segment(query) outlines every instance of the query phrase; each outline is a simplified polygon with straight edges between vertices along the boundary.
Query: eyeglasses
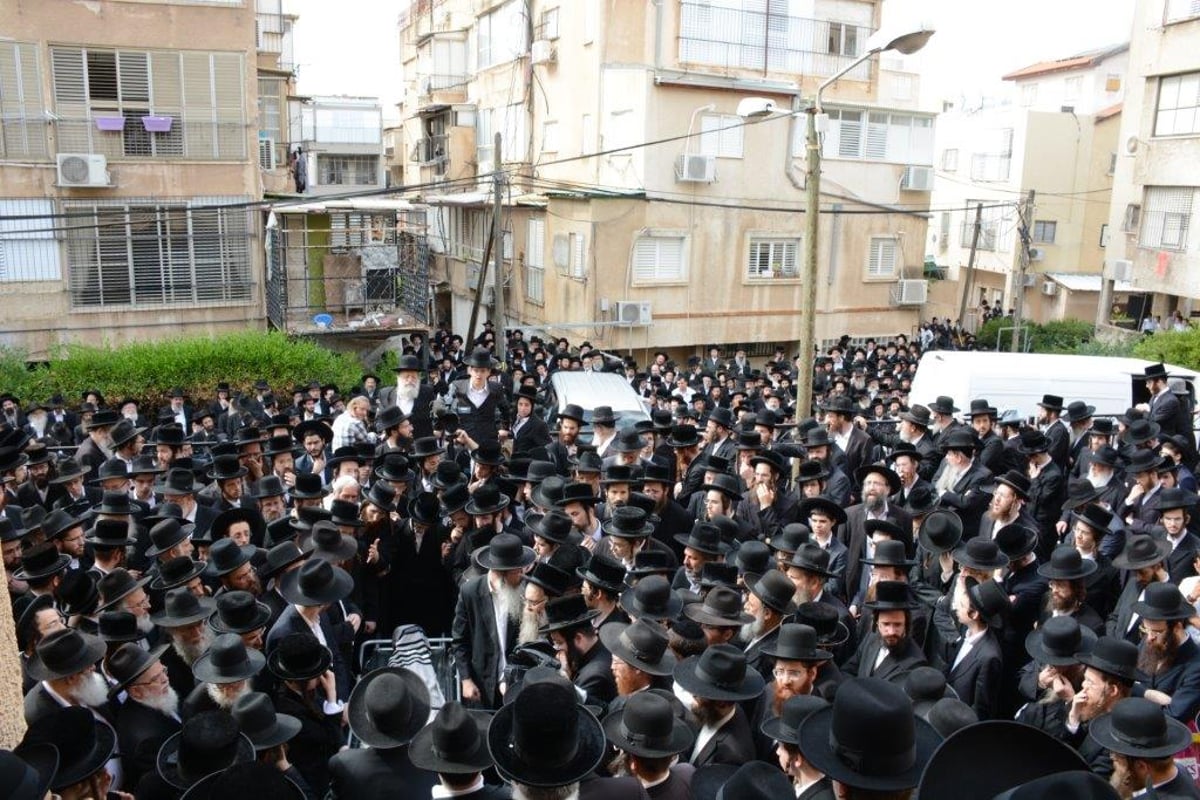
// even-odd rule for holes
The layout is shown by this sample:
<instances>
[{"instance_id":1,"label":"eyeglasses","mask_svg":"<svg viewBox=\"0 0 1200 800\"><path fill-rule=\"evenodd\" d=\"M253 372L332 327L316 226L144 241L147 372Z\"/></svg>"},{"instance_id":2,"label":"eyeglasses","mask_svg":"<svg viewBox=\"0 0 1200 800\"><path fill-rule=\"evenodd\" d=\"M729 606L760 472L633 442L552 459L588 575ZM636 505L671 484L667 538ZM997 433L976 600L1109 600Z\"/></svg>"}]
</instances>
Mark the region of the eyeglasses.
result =
<instances>
[{"instance_id":1,"label":"eyeglasses","mask_svg":"<svg viewBox=\"0 0 1200 800\"><path fill-rule=\"evenodd\" d=\"M785 669L776 667L772 671L773 676L778 680L790 680L801 679L806 675L806 671L794 669Z\"/></svg>"},{"instance_id":2,"label":"eyeglasses","mask_svg":"<svg viewBox=\"0 0 1200 800\"><path fill-rule=\"evenodd\" d=\"M1168 629L1157 630L1148 628L1143 624L1139 624L1139 630L1142 635L1146 637L1152 637L1156 638L1165 636L1168 632Z\"/></svg>"},{"instance_id":3,"label":"eyeglasses","mask_svg":"<svg viewBox=\"0 0 1200 800\"><path fill-rule=\"evenodd\" d=\"M163 671L158 673L155 677L146 679L132 684L134 686L147 686L160 685L169 682L167 672Z\"/></svg>"}]
</instances>

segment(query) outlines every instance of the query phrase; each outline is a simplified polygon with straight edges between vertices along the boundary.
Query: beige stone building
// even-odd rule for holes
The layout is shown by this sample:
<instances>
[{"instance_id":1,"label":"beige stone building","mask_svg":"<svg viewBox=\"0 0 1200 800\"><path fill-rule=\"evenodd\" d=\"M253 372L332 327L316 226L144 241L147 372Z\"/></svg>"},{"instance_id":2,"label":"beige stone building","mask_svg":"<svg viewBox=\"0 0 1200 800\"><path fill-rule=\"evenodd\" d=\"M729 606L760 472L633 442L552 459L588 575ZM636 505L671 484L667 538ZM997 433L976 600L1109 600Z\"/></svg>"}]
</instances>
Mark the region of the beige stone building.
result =
<instances>
[{"instance_id":1,"label":"beige stone building","mask_svg":"<svg viewBox=\"0 0 1200 800\"><path fill-rule=\"evenodd\" d=\"M291 25L278 0L100 0L84 3L61 0L10 0L0 5L0 106L3 122L0 144L0 343L24 349L32 359L46 358L55 345L72 340L93 343L242 328L263 325L262 257L255 204L266 190L286 187L286 98L292 91Z\"/></svg>"},{"instance_id":2,"label":"beige stone building","mask_svg":"<svg viewBox=\"0 0 1200 800\"><path fill-rule=\"evenodd\" d=\"M491 229L491 171L503 166L503 289L508 323L636 355L663 348L681 354L710 343L751 345L755 351L796 340L804 225L803 115L746 120L736 114L739 101L751 96L771 99L780 110L801 110L820 82L861 56L880 21L880 0L815 0L769 5L737 2L613 0L416 0L401 20L405 140L410 144L404 182L425 185L416 198L428 204L436 315L465 331ZM916 109L916 76L886 57L865 62L826 91L817 338L911 332L922 314L923 264L933 147L933 115ZM490 306L496 290L488 286L482 299ZM492 144L496 132L502 135L501 153Z\"/></svg>"}]
</instances>

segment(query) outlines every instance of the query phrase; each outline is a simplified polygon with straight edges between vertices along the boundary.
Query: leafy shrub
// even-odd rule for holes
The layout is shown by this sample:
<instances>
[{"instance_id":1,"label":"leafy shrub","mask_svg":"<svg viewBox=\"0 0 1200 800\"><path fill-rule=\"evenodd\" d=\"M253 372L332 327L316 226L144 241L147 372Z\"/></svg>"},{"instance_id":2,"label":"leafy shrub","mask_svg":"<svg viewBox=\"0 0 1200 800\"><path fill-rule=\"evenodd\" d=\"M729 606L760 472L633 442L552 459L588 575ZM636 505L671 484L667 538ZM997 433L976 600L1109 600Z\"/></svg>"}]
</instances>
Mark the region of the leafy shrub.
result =
<instances>
[{"instance_id":1,"label":"leafy shrub","mask_svg":"<svg viewBox=\"0 0 1200 800\"><path fill-rule=\"evenodd\" d=\"M165 404L167 392L177 386L196 399L213 397L217 382L226 380L234 391L250 391L255 380L265 379L279 395L282 403L290 402L290 387L313 379L335 383L344 390L358 383L362 370L357 358L335 353L309 341L291 339L279 332L242 331L213 338L199 337L124 344L116 347L67 344L53 353L49 364L25 371L19 355L0 352L0 390L10 390L24 401L46 398L60 391L70 404L76 403L85 389L99 390L110 403L127 396L150 408ZM20 375L10 361L22 365Z\"/></svg>"},{"instance_id":2,"label":"leafy shrub","mask_svg":"<svg viewBox=\"0 0 1200 800\"><path fill-rule=\"evenodd\" d=\"M1200 369L1200 329L1191 329L1184 331L1166 331L1147 336L1136 343L1133 347L1133 354L1137 357L1155 361L1160 361L1194 369Z\"/></svg>"},{"instance_id":3,"label":"leafy shrub","mask_svg":"<svg viewBox=\"0 0 1200 800\"><path fill-rule=\"evenodd\" d=\"M1045 353L1074 353L1081 344L1091 341L1094 326L1090 323L1079 320L1059 320L1043 324L1027 323L1027 334L1030 352ZM1007 351L1011 348L1013 323L1011 319L1003 317L987 321L976 334L977 345L982 349Z\"/></svg>"}]
</instances>

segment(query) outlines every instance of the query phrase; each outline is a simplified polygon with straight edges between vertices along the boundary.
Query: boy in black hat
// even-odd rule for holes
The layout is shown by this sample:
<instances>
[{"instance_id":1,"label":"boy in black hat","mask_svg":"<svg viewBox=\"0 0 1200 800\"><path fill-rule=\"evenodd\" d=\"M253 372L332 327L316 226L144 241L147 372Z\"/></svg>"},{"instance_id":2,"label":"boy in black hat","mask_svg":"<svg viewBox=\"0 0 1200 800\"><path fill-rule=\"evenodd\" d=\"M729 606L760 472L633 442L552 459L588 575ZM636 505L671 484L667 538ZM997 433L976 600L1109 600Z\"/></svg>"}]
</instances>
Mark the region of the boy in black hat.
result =
<instances>
[{"instance_id":1,"label":"boy in black hat","mask_svg":"<svg viewBox=\"0 0 1200 800\"><path fill-rule=\"evenodd\" d=\"M958 621L966 632L948 660L946 670L947 682L955 691L963 702L971 706L981 720L996 717L999 706L1001 683L1004 672L1000 643L992 628L1000 626L1010 606L1008 598L1001 587L993 580L977 583L973 578L963 578L956 583L952 607Z\"/></svg>"},{"instance_id":2,"label":"boy in black hat","mask_svg":"<svg viewBox=\"0 0 1200 800\"><path fill-rule=\"evenodd\" d=\"M507 788L485 784L482 773L493 764L487 745L487 731L491 716L485 712L467 710L459 702L450 701L443 706L432 721L414 736L409 749L409 755L414 765L423 770L437 773L440 786L450 796L464 800L503 800L509 796Z\"/></svg>"}]
</instances>

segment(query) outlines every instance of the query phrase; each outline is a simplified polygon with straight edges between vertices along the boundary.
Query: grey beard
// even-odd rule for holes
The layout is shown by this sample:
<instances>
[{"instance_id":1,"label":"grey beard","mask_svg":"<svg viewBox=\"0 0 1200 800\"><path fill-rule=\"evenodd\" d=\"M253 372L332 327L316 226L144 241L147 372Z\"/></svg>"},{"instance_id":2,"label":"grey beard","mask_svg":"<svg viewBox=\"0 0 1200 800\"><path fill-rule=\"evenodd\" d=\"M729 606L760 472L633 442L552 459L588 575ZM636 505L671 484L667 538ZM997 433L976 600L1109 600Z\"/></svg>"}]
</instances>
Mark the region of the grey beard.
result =
<instances>
[{"instance_id":1,"label":"grey beard","mask_svg":"<svg viewBox=\"0 0 1200 800\"><path fill-rule=\"evenodd\" d=\"M179 703L178 696L174 688L168 687L165 692L150 698L146 698L138 702L166 716L177 716Z\"/></svg>"},{"instance_id":2,"label":"grey beard","mask_svg":"<svg viewBox=\"0 0 1200 800\"><path fill-rule=\"evenodd\" d=\"M172 636L172 647L176 653L189 667L209 648L213 637L210 628L204 628L199 642L194 644L185 644Z\"/></svg>"},{"instance_id":3,"label":"grey beard","mask_svg":"<svg viewBox=\"0 0 1200 800\"><path fill-rule=\"evenodd\" d=\"M753 621L741 626L740 633L742 640L748 643L756 639L762 635L765 623L761 618L757 618Z\"/></svg>"},{"instance_id":4,"label":"grey beard","mask_svg":"<svg viewBox=\"0 0 1200 800\"><path fill-rule=\"evenodd\" d=\"M142 615L135 615L135 620L138 632L145 635L149 635L154 629L154 625L148 616Z\"/></svg>"},{"instance_id":5,"label":"grey beard","mask_svg":"<svg viewBox=\"0 0 1200 800\"><path fill-rule=\"evenodd\" d=\"M1112 473L1109 473L1103 477L1095 475L1089 472L1087 479L1088 481L1094 488L1099 489L1106 487L1112 480Z\"/></svg>"},{"instance_id":6,"label":"grey beard","mask_svg":"<svg viewBox=\"0 0 1200 800\"><path fill-rule=\"evenodd\" d=\"M78 685L72 691L73 699L82 705L92 708L102 707L108 700L108 685L104 678L97 672L92 672Z\"/></svg>"},{"instance_id":7,"label":"grey beard","mask_svg":"<svg viewBox=\"0 0 1200 800\"><path fill-rule=\"evenodd\" d=\"M221 691L218 685L212 684L206 684L206 689L209 696L220 708L227 711L230 710L236 701L251 691L251 686L247 680L235 695L226 694Z\"/></svg>"},{"instance_id":8,"label":"grey beard","mask_svg":"<svg viewBox=\"0 0 1200 800\"><path fill-rule=\"evenodd\" d=\"M877 513L883 510L886 501L885 496L879 494L874 495L868 495L864 496L863 503L867 511L873 513Z\"/></svg>"},{"instance_id":9,"label":"grey beard","mask_svg":"<svg viewBox=\"0 0 1200 800\"><path fill-rule=\"evenodd\" d=\"M538 641L542 638L539 632L540 627L543 622L541 615L524 611L521 617L521 623L518 638L518 644L523 644Z\"/></svg>"},{"instance_id":10,"label":"grey beard","mask_svg":"<svg viewBox=\"0 0 1200 800\"><path fill-rule=\"evenodd\" d=\"M403 384L398 384L396 394L398 398L402 398L408 400L415 400L419 393L419 385L410 386Z\"/></svg>"},{"instance_id":11,"label":"grey beard","mask_svg":"<svg viewBox=\"0 0 1200 800\"><path fill-rule=\"evenodd\" d=\"M502 580L498 580L496 585L490 587L492 592L493 603L509 620L519 621L524 601L521 590L510 586Z\"/></svg>"}]
</instances>

